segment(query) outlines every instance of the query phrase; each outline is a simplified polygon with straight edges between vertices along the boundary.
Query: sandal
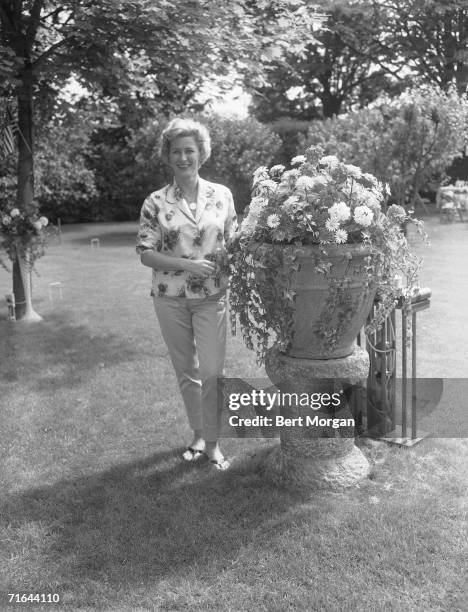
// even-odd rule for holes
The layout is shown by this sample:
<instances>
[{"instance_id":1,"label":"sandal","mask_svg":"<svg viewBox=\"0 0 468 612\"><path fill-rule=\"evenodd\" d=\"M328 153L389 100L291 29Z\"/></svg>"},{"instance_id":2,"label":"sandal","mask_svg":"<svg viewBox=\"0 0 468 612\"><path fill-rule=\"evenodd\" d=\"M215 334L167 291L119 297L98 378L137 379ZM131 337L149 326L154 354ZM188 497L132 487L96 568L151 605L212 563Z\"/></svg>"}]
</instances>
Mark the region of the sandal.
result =
<instances>
[{"instance_id":1,"label":"sandal","mask_svg":"<svg viewBox=\"0 0 468 612\"><path fill-rule=\"evenodd\" d=\"M216 469L220 471L224 471L228 470L230 466L230 462L224 458L220 461L214 460L215 459L210 460L210 462Z\"/></svg>"},{"instance_id":2,"label":"sandal","mask_svg":"<svg viewBox=\"0 0 468 612\"><path fill-rule=\"evenodd\" d=\"M192 448L193 447L188 447L184 452L181 457L187 462L196 462L200 460L205 454L204 451Z\"/></svg>"}]
</instances>

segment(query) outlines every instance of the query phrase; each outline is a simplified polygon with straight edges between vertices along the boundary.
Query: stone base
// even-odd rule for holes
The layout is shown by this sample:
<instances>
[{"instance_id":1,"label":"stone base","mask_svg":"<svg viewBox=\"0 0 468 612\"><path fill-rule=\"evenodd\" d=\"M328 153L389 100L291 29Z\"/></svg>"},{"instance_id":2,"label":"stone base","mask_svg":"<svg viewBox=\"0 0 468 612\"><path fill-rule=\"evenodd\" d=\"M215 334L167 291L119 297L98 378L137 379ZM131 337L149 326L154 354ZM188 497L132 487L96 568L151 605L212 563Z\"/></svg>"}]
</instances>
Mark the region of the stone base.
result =
<instances>
[{"instance_id":1,"label":"stone base","mask_svg":"<svg viewBox=\"0 0 468 612\"><path fill-rule=\"evenodd\" d=\"M282 451L281 446L273 448L258 454L252 460L252 466L256 472L269 482L275 485L300 490L309 489L313 490L322 489L328 489L337 490L354 485L368 476L370 469L369 463L360 449L354 446L350 452L344 456L334 457L327 456L323 458L299 457L294 458L286 456Z\"/></svg>"},{"instance_id":2,"label":"stone base","mask_svg":"<svg viewBox=\"0 0 468 612\"><path fill-rule=\"evenodd\" d=\"M329 425L322 427L300 426L312 412L310 407L297 403L286 407L281 406L280 411L283 416L293 419L299 417L299 426L280 429L281 445L267 451L258 453L253 459L253 469L275 484L300 489L317 489L321 488L336 489L351 486L369 475L369 463L361 451L354 444L355 429L348 427L341 431L333 428ZM356 346L351 356L336 359L318 360L295 358L283 354L273 348L267 354L265 366L270 379L280 390L290 394L296 392L309 394L321 392L331 394L335 386L347 382L354 384L367 378L369 359L366 350ZM332 417L352 416L346 402L336 413L330 412L329 408L319 409L314 413L321 417Z\"/></svg>"}]
</instances>

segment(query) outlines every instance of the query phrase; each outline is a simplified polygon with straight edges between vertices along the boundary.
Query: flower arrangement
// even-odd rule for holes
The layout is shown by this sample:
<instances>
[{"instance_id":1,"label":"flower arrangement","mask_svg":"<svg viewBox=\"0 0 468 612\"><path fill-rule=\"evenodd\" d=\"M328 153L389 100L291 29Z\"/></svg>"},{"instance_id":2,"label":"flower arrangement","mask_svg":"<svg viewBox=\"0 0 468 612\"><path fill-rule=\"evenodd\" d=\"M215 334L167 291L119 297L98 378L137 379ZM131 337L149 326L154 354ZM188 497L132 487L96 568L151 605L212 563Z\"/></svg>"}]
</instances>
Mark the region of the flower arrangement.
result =
<instances>
[{"instance_id":1,"label":"flower arrangement","mask_svg":"<svg viewBox=\"0 0 468 612\"><path fill-rule=\"evenodd\" d=\"M269 169L261 167L254 172L252 199L231 249L231 322L235 333L238 318L248 348L257 349L257 356L262 362L273 335L280 350L287 350L291 343L295 292L292 280L300 267L299 258L302 246L316 245L315 270L326 277L331 273L327 250L336 250L338 245L360 244L367 247L366 267L368 291L377 291L378 305L368 331L377 330L399 298L408 305L414 290L419 262L410 252L401 227L410 220L421 230L421 224L410 217L403 207L396 205L385 207L390 190L372 175L363 172L356 166L343 163L335 156L322 156L323 148L311 147L305 153L292 159L290 170L279 164ZM352 298L347 289L351 279L346 278L333 286L330 301L337 300L353 309ZM330 350L333 346L335 334L327 322L328 314L323 312L321 335ZM347 315L341 323L346 326Z\"/></svg>"},{"instance_id":2,"label":"flower arrangement","mask_svg":"<svg viewBox=\"0 0 468 612\"><path fill-rule=\"evenodd\" d=\"M29 252L30 263L33 264L36 259L44 254L45 241L50 229L47 218L43 216L39 216L37 212L28 213L17 208L13 208L5 211L0 211L0 247L6 250L10 260L15 261L18 256L24 258L26 252ZM0 264L8 270L8 268L0 257Z\"/></svg>"}]
</instances>

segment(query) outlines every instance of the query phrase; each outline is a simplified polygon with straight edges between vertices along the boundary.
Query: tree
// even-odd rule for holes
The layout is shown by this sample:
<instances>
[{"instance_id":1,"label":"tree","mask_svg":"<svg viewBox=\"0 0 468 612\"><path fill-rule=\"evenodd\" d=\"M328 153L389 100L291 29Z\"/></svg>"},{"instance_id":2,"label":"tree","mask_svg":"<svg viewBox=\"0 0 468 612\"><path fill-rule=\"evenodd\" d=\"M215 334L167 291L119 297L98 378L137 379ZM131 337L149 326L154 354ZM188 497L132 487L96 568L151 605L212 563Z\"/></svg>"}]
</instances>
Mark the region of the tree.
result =
<instances>
[{"instance_id":1,"label":"tree","mask_svg":"<svg viewBox=\"0 0 468 612\"><path fill-rule=\"evenodd\" d=\"M303 146L320 143L328 154L335 154L345 161L359 166L390 185L393 198L400 206L409 203L412 208L417 203L420 191L428 181L435 177L441 178L445 170L456 157L460 156L466 145L468 122L468 99L453 90L446 92L437 87L423 86L405 92L396 98L384 97L367 108L320 122L313 122Z\"/></svg>"},{"instance_id":2,"label":"tree","mask_svg":"<svg viewBox=\"0 0 468 612\"><path fill-rule=\"evenodd\" d=\"M374 8L384 29L379 35L379 45L386 58L385 62L393 64L393 74L399 78L409 74L420 76L422 81L447 89L451 84L455 85L459 93L465 92L468 84L468 6L466 0L387 0L383 2L374 0Z\"/></svg>"},{"instance_id":3,"label":"tree","mask_svg":"<svg viewBox=\"0 0 468 612\"><path fill-rule=\"evenodd\" d=\"M381 25L370 1L335 0L331 5L325 28L317 34L317 41L307 45L305 56L288 54L288 64L273 63L267 75L267 83L255 91L253 98L253 110L256 116L263 121L272 121L282 117L306 120L333 116L356 106L361 107L377 97L381 92L391 87L387 69L377 64L378 58L384 59L376 33L381 30Z\"/></svg>"},{"instance_id":4,"label":"tree","mask_svg":"<svg viewBox=\"0 0 468 612\"><path fill-rule=\"evenodd\" d=\"M282 57L287 46L299 52L309 38L316 19L307 0L279 0L257 3L266 10L268 6L280 20L268 23L250 8L248 2L220 0L206 3L195 0L160 0L156 3L149 0L66 0L59 2L48 0L0 0L0 73L6 82L1 95L16 98L19 131L17 177L17 207L26 212L37 207L34 198L34 103L45 99L52 109L59 90L73 73L82 84L99 91L102 96L110 98L120 95L135 105L147 105L156 100L164 113L174 108L174 100L181 100L182 106L206 74L225 76L233 69L258 75L263 58ZM14 289L17 303L22 302L23 294L19 271L14 265ZM16 316L22 317L23 310L19 305Z\"/></svg>"}]
</instances>

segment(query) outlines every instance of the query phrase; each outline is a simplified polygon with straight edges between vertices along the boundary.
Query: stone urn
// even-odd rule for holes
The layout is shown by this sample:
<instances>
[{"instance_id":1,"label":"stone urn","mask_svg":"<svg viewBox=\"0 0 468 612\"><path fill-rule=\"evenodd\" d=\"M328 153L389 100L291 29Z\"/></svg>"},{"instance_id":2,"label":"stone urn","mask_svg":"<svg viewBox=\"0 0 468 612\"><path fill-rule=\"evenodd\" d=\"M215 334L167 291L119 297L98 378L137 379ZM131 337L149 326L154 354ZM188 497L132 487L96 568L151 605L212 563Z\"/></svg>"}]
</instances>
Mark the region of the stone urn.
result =
<instances>
[{"instance_id":1,"label":"stone urn","mask_svg":"<svg viewBox=\"0 0 468 612\"><path fill-rule=\"evenodd\" d=\"M270 248L276 257L283 257L283 276L278 281L277 291L281 292L285 289L292 292L295 296L292 307L292 339L287 354L292 357L310 359L338 359L353 354L356 338L371 310L376 291L375 277L376 269L369 246L361 244L344 244L346 245L300 246L259 245L257 251L262 257ZM256 274L258 292L265 310L278 308L272 292L271 280L264 280L261 256ZM288 266L295 267L292 273L288 270Z\"/></svg>"},{"instance_id":2,"label":"stone urn","mask_svg":"<svg viewBox=\"0 0 468 612\"><path fill-rule=\"evenodd\" d=\"M258 470L268 479L280 484L306 489L327 488L340 488L352 485L369 475L369 463L360 449L355 444L357 407L362 399L360 393L368 375L369 359L367 352L356 345L356 338L371 310L376 290L376 265L368 246L361 244L350 245L302 246L259 245L257 253L259 266L255 273L258 293L265 309L278 326L290 325L290 344L285 353L276 346L267 351L265 365L268 376L283 396L294 400L278 405L281 444L258 458ZM272 288L271 277L261 272L271 256L276 258L275 266L279 271L278 283ZM333 396L339 397L338 404L313 407L301 398L329 398ZM290 291L294 298L286 303L282 297L283 291Z\"/></svg>"}]
</instances>

